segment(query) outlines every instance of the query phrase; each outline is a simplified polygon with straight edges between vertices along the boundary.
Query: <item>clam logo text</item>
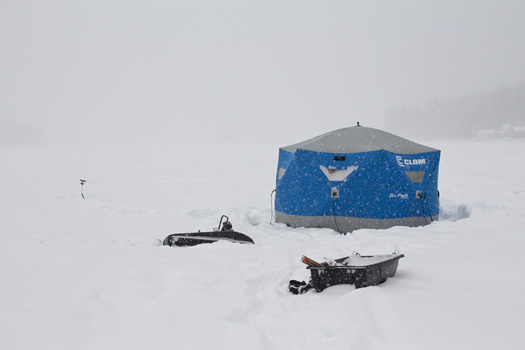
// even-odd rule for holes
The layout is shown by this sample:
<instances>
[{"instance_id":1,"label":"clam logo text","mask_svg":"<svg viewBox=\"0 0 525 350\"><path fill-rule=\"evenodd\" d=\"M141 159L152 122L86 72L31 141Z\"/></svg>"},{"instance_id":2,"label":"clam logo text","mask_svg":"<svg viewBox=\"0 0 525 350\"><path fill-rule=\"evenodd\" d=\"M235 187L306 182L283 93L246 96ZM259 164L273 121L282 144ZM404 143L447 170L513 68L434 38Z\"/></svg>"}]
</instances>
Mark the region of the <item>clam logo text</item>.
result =
<instances>
[{"instance_id":1,"label":"clam logo text","mask_svg":"<svg viewBox=\"0 0 525 350\"><path fill-rule=\"evenodd\" d=\"M404 159L400 156L396 156L396 160L399 166L403 167L413 165L425 165L426 163L426 159Z\"/></svg>"}]
</instances>

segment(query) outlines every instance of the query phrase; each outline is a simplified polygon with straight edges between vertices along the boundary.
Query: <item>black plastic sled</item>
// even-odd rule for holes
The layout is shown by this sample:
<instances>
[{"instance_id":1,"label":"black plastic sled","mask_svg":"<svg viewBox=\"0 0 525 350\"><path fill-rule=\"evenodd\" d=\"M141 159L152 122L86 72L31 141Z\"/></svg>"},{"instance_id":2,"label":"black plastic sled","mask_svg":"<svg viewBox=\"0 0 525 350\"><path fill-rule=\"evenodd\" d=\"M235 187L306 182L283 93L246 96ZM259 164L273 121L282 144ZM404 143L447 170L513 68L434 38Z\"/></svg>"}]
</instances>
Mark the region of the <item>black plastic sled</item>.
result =
<instances>
[{"instance_id":1,"label":"black plastic sled","mask_svg":"<svg viewBox=\"0 0 525 350\"><path fill-rule=\"evenodd\" d=\"M174 246L194 246L200 244L217 242L218 241L227 241L244 244L254 244L254 242L251 238L244 234L233 230L233 227L226 215L222 215L219 224L218 229L213 231L201 232L201 231L189 233L177 233L168 235L163 241L163 245Z\"/></svg>"},{"instance_id":2,"label":"black plastic sled","mask_svg":"<svg viewBox=\"0 0 525 350\"><path fill-rule=\"evenodd\" d=\"M394 277L396 273L399 259L405 256L397 252L385 255L361 256L358 252L351 256L342 258L320 264L304 256L302 260L310 271L311 275L309 283L296 281L290 281L289 288L292 293L297 294L303 294L313 287L317 292L321 292L328 287L341 284L352 284L359 288L378 285L386 281L387 278Z\"/></svg>"}]
</instances>

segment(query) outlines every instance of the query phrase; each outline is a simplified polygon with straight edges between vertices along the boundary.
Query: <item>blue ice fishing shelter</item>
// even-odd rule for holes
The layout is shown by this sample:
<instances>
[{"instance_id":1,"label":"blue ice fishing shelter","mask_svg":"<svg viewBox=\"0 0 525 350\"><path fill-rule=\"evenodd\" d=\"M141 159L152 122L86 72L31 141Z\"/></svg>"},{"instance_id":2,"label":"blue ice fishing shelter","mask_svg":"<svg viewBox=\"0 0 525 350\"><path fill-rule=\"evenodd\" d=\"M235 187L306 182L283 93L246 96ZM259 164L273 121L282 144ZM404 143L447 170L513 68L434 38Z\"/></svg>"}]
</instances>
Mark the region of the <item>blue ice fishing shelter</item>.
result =
<instances>
[{"instance_id":1,"label":"blue ice fishing shelter","mask_svg":"<svg viewBox=\"0 0 525 350\"><path fill-rule=\"evenodd\" d=\"M358 126L336 130L293 145L280 148L276 180L275 211L276 222L284 223L293 227L319 227L330 228L342 233L364 228L377 229L384 229L396 226L420 226L429 224L438 219L439 213L438 175L440 151L374 128Z\"/></svg>"}]
</instances>

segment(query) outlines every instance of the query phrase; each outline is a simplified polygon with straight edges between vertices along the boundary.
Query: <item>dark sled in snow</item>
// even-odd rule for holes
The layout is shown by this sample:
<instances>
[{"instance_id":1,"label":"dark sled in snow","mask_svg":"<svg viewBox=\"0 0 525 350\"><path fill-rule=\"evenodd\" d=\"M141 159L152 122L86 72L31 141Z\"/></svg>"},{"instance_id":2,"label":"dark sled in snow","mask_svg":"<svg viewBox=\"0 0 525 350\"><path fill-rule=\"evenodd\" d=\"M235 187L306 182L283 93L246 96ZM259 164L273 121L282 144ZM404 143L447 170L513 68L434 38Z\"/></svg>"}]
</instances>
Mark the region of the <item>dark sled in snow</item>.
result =
<instances>
[{"instance_id":1,"label":"dark sled in snow","mask_svg":"<svg viewBox=\"0 0 525 350\"><path fill-rule=\"evenodd\" d=\"M230 223L229 218L225 215L223 215L220 220L219 225L217 230L204 232L199 231L190 233L177 233L168 235L163 241L163 245L174 246L194 246L200 244L217 242L218 241L227 241L244 244L254 244L254 242L251 238L244 234L233 230L232 224Z\"/></svg>"},{"instance_id":2,"label":"dark sled in snow","mask_svg":"<svg viewBox=\"0 0 525 350\"><path fill-rule=\"evenodd\" d=\"M384 282L390 277L394 277L396 273L399 259L405 256L395 251L394 253L386 255L362 256L355 252L353 256L340 258L330 262L320 264L304 256L302 260L306 265L311 274L310 280L308 284L306 282L290 281L289 290L295 294L301 294L313 288L318 292L321 292L328 287L341 284L353 284L357 288L375 286Z\"/></svg>"}]
</instances>

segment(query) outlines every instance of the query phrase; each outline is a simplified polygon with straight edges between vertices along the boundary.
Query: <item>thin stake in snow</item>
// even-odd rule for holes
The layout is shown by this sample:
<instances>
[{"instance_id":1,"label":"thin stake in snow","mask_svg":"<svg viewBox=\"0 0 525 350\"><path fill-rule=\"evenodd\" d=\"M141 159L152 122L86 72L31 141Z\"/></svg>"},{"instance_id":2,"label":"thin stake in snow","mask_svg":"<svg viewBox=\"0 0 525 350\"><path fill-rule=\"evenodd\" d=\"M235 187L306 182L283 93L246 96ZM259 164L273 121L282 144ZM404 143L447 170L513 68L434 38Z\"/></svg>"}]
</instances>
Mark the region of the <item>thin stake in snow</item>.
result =
<instances>
[{"instance_id":1,"label":"thin stake in snow","mask_svg":"<svg viewBox=\"0 0 525 350\"><path fill-rule=\"evenodd\" d=\"M273 205L274 201L274 195L277 191L277 188L275 188L271 193L270 198L271 196L270 214L271 215L270 220L270 225L273 225L273 223L275 220L275 213Z\"/></svg>"},{"instance_id":2,"label":"thin stake in snow","mask_svg":"<svg viewBox=\"0 0 525 350\"><path fill-rule=\"evenodd\" d=\"M84 183L88 182L86 180L80 179L81 191L81 195L84 200L85 198L83 193L83 189Z\"/></svg>"}]
</instances>

